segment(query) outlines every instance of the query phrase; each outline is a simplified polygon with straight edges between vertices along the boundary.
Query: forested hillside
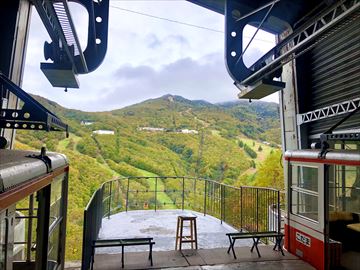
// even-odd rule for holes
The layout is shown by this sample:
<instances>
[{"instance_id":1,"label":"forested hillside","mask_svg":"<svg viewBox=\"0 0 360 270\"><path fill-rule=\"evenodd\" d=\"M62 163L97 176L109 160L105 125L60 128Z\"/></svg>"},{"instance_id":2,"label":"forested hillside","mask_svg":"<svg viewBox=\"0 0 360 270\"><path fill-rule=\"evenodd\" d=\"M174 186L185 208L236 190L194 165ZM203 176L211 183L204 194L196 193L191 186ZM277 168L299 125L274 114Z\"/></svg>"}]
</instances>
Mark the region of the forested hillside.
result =
<instances>
[{"instance_id":1,"label":"forested hillside","mask_svg":"<svg viewBox=\"0 0 360 270\"><path fill-rule=\"evenodd\" d=\"M70 126L70 135L67 139L62 132L55 133L17 131L16 149L38 149L45 144L49 151L57 151L66 154L70 162L69 202L68 207L67 260L80 259L81 249L78 241L82 236L83 211L92 193L104 182L116 177L125 176L195 176L211 179L233 185L258 185L282 188L283 180L281 164L279 116L277 104L261 102L233 102L218 104L212 104L205 101L191 101L179 96L166 95L162 97L145 101L122 109L105 112L85 112L63 108L58 104L37 96L35 98ZM106 130L114 134L94 134L98 130Z\"/></svg>"}]
</instances>

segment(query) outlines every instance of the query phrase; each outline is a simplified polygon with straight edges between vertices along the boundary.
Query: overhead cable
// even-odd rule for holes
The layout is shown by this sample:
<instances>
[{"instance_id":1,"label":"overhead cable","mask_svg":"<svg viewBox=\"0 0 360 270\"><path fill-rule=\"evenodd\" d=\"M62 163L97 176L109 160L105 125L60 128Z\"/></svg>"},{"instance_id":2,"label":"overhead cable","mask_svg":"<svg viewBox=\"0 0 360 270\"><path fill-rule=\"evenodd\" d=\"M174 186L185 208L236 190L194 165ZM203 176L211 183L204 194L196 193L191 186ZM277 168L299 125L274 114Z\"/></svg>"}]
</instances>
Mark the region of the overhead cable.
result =
<instances>
[{"instance_id":1,"label":"overhead cable","mask_svg":"<svg viewBox=\"0 0 360 270\"><path fill-rule=\"evenodd\" d=\"M150 14L137 11L119 7L118 6L110 5L110 7L118 10L135 14L148 17L155 19L162 20L173 23L175 23L187 26L209 31L213 32L218 33L224 34L224 31L219 30L206 27L193 24L171 19L166 18ZM255 40L268 43L275 43L271 41L264 39L254 38L254 40ZM151 0L154 1L167 1L165 0ZM118 1L129 1L127 0L115 0ZM246 38L250 38L250 36L243 36ZM135 0L138 1L143 1L141 0ZM183 1L181 0L176 0L179 1Z\"/></svg>"}]
</instances>

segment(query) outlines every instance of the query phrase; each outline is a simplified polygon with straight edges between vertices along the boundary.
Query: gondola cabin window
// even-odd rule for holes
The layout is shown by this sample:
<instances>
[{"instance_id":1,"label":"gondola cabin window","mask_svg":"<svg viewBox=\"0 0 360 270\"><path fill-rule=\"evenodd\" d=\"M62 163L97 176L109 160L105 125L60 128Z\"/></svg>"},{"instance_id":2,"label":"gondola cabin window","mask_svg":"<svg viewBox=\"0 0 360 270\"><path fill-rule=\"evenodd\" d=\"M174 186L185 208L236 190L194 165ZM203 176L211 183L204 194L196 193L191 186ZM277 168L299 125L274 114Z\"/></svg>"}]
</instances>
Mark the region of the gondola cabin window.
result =
<instances>
[{"instance_id":1,"label":"gondola cabin window","mask_svg":"<svg viewBox=\"0 0 360 270\"><path fill-rule=\"evenodd\" d=\"M5 269L6 257L6 219L1 219L0 222L0 269Z\"/></svg>"},{"instance_id":2,"label":"gondola cabin window","mask_svg":"<svg viewBox=\"0 0 360 270\"><path fill-rule=\"evenodd\" d=\"M360 213L360 167L352 166L331 165L329 168L329 212L345 211L355 213Z\"/></svg>"},{"instance_id":3,"label":"gondola cabin window","mask_svg":"<svg viewBox=\"0 0 360 270\"><path fill-rule=\"evenodd\" d=\"M61 242L60 240L61 236L61 227L64 221L63 219L64 217L63 206L65 203L63 194L64 190L64 180L65 174L61 174L54 179L51 185L50 207L49 224L49 232L48 255L48 269L56 269L57 266L60 265L60 254L59 250Z\"/></svg>"},{"instance_id":4,"label":"gondola cabin window","mask_svg":"<svg viewBox=\"0 0 360 270\"><path fill-rule=\"evenodd\" d=\"M292 213L306 218L312 221L319 221L319 207L318 209L319 201L318 185L319 177L319 171L317 167L294 165L291 166L292 174L291 197Z\"/></svg>"}]
</instances>

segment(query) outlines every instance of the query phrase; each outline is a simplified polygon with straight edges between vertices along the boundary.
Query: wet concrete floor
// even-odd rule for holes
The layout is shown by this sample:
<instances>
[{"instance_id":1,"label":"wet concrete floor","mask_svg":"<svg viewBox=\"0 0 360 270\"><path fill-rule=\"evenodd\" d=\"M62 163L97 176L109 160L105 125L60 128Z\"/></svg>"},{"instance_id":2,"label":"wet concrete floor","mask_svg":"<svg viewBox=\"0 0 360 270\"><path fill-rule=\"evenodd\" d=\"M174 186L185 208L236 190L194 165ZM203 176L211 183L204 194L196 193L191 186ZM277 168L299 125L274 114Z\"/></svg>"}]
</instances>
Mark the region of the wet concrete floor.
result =
<instances>
[{"instance_id":1,"label":"wet concrete floor","mask_svg":"<svg viewBox=\"0 0 360 270\"><path fill-rule=\"evenodd\" d=\"M211 216L192 211L172 210L160 210L156 211L150 210L139 210L119 213L111 216L110 219L104 217L102 227L99 233L99 238L109 239L112 238L153 237L155 242L154 251L167 251L174 250L175 246L175 241L177 218L179 215L196 216L197 223L198 245L199 249L207 249L228 247L229 243L226 233L237 231L225 223L221 224L220 220ZM95 251L100 254L105 253L109 254L121 252L121 248L102 248ZM253 240L249 239L237 241L237 246L251 246ZM140 246L136 247L129 247L128 251L145 251L149 248L145 246ZM184 244L184 248L191 247Z\"/></svg>"}]
</instances>

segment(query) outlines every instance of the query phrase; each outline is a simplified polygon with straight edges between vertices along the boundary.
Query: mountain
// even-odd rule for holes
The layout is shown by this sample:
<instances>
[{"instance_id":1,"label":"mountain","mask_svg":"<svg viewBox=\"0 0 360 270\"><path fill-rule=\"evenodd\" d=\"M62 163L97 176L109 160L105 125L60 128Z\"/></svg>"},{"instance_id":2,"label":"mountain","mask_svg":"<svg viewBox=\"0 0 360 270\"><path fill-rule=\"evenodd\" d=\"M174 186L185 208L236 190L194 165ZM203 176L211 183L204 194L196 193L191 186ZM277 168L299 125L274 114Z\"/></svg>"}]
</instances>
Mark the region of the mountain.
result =
<instances>
[{"instance_id":1,"label":"mountain","mask_svg":"<svg viewBox=\"0 0 360 270\"><path fill-rule=\"evenodd\" d=\"M69 197L69 217L67 239L67 259L79 259L81 251L78 247L78 240L82 234L82 226L83 210L92 194L101 183L117 177L136 176L198 176L233 185L255 185L260 182L256 177L257 170L265 169L260 183L268 183L265 175L279 175L282 170L279 166L280 152L277 147L280 142L280 135L278 105L274 103L257 102L249 103L240 101L214 104L201 100L190 100L180 96L165 95L158 98L152 99L120 109L106 112L87 112L65 108L54 102L38 96L33 97L70 126L70 138L65 138L62 132L49 133L18 130L16 147L22 149L39 149L45 144L48 149L66 154L70 162ZM110 130L115 134L94 134L98 130ZM165 189L169 183L163 182ZM276 185L271 181L271 187ZM271 164L266 168L265 163Z\"/></svg>"}]
</instances>

